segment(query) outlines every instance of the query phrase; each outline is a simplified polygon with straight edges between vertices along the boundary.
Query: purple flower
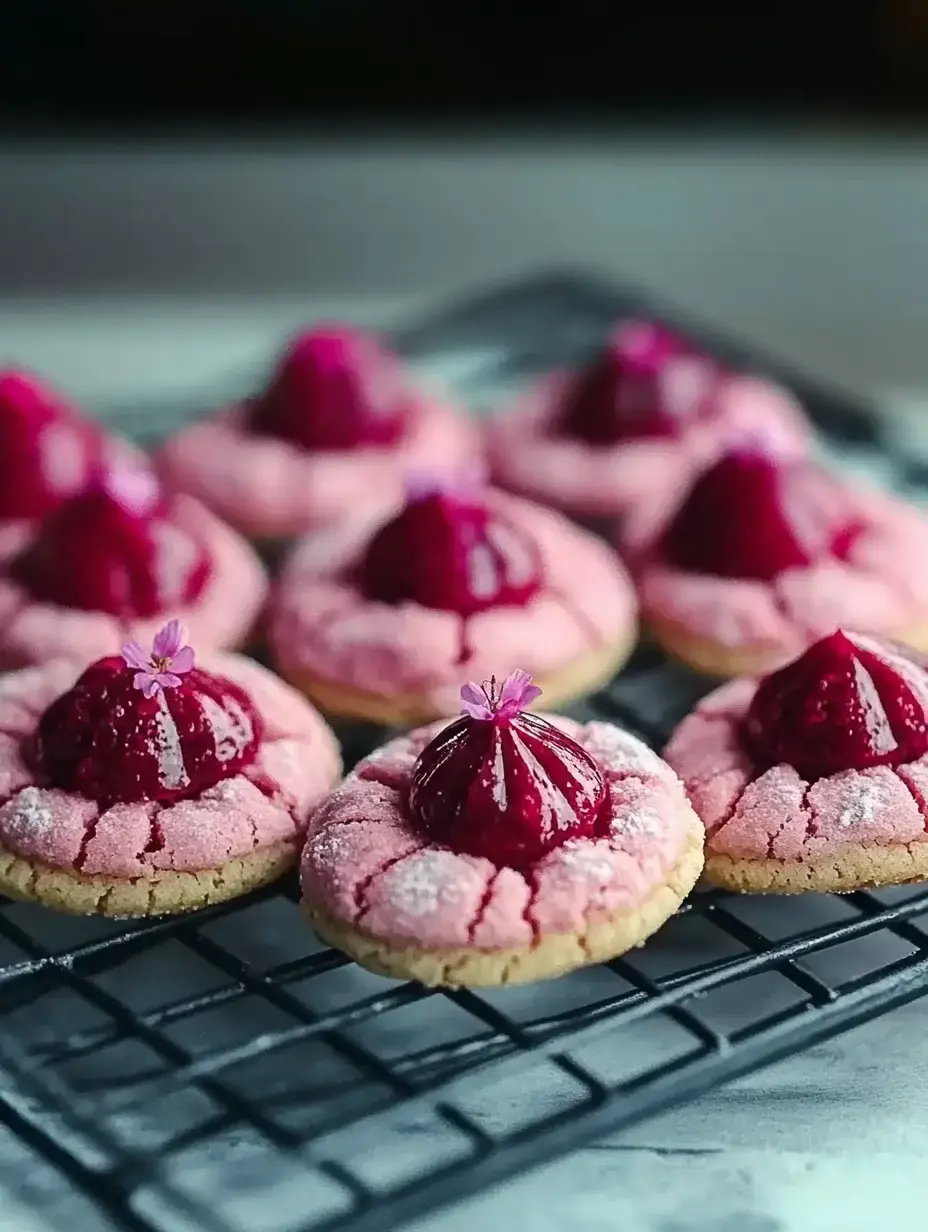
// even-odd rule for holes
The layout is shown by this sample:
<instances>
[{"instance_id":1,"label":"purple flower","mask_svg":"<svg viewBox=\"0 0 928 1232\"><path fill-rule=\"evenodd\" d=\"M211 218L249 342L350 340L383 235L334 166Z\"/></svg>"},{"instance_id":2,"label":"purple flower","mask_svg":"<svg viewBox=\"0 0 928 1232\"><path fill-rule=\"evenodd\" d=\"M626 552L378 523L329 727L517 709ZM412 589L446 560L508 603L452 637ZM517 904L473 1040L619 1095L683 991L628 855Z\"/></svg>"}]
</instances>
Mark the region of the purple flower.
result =
<instances>
[{"instance_id":1,"label":"purple flower","mask_svg":"<svg viewBox=\"0 0 928 1232\"><path fill-rule=\"evenodd\" d=\"M469 681L461 690L462 714L480 721L488 721L496 717L506 719L514 718L519 712L525 709L542 694L541 688L533 684L530 674L518 669L509 675L498 690L495 677L481 686Z\"/></svg>"},{"instance_id":2,"label":"purple flower","mask_svg":"<svg viewBox=\"0 0 928 1232\"><path fill-rule=\"evenodd\" d=\"M138 642L128 642L123 645L120 652L128 667L136 669L133 685L147 698L152 698L159 690L179 687L182 683L181 676L189 672L194 666L194 652L191 646L184 644L185 630L178 620L172 619L154 637L150 656Z\"/></svg>"}]
</instances>

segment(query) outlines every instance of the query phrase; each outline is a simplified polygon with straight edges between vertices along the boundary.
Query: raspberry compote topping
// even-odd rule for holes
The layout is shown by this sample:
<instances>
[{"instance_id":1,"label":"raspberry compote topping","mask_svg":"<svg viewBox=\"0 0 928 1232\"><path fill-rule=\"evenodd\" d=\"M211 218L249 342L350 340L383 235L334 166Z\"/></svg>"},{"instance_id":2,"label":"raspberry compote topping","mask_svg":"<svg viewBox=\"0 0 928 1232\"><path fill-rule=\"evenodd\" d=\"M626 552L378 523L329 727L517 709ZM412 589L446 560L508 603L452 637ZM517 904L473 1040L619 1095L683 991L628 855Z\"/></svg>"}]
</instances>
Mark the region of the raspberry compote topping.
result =
<instances>
[{"instance_id":1,"label":"raspberry compote topping","mask_svg":"<svg viewBox=\"0 0 928 1232\"><path fill-rule=\"evenodd\" d=\"M10 577L40 602L74 609L103 612L125 618L148 618L197 599L211 574L210 560L203 546L170 518L169 506L154 477L141 471L107 475L100 483L61 505L44 519L34 540L9 564Z\"/></svg>"},{"instance_id":2,"label":"raspberry compote topping","mask_svg":"<svg viewBox=\"0 0 928 1232\"><path fill-rule=\"evenodd\" d=\"M695 417L701 414L718 375L715 364L674 333L657 324L632 322L618 329L600 355L569 384L556 426L562 434L593 444L611 445L635 439L677 437Z\"/></svg>"},{"instance_id":3,"label":"raspberry compote topping","mask_svg":"<svg viewBox=\"0 0 928 1232\"><path fill-rule=\"evenodd\" d=\"M664 534L659 554L669 564L687 572L719 577L771 581L784 572L830 559L845 560L862 528L843 485L815 462L778 454L758 442L735 445L697 479Z\"/></svg>"},{"instance_id":4,"label":"raspberry compote topping","mask_svg":"<svg viewBox=\"0 0 928 1232\"><path fill-rule=\"evenodd\" d=\"M571 738L544 719L523 710L542 693L525 672L514 671L497 690L495 679L481 687L471 682L461 689L463 716L450 724L423 750L413 767L409 799L412 818L432 839L459 853L487 858L497 866L525 869L568 840L593 836L608 793L603 776L594 759Z\"/></svg>"},{"instance_id":5,"label":"raspberry compote topping","mask_svg":"<svg viewBox=\"0 0 928 1232\"><path fill-rule=\"evenodd\" d=\"M150 801L167 803L195 796L242 771L253 762L261 740L261 722L248 696L237 684L194 667L194 650L184 643L184 629L173 619L156 635L150 655L137 642L124 644L120 655L102 658L86 669L70 690L52 702L40 719L30 755L42 780L52 787L82 795L104 804Z\"/></svg>"},{"instance_id":6,"label":"raspberry compote topping","mask_svg":"<svg viewBox=\"0 0 928 1232\"><path fill-rule=\"evenodd\" d=\"M366 598L390 604L412 602L431 609L453 612L465 618L498 606L526 606L543 588L542 563L536 546L521 529L488 508L477 483L467 481L456 487L425 479L408 485L404 510L374 533L360 564L357 579Z\"/></svg>"},{"instance_id":7,"label":"raspberry compote topping","mask_svg":"<svg viewBox=\"0 0 928 1232\"><path fill-rule=\"evenodd\" d=\"M0 520L30 520L42 517L89 483L98 474L101 463L102 435L96 426L84 421L55 393L29 374L15 370L0 371Z\"/></svg>"},{"instance_id":8,"label":"raspberry compote topping","mask_svg":"<svg viewBox=\"0 0 928 1232\"><path fill-rule=\"evenodd\" d=\"M899 646L883 647L839 630L815 643L798 659L766 677L760 684L742 723L742 741L753 760L765 768L784 762L812 781L841 771L912 762L928 751L928 673Z\"/></svg>"},{"instance_id":9,"label":"raspberry compote topping","mask_svg":"<svg viewBox=\"0 0 928 1232\"><path fill-rule=\"evenodd\" d=\"M294 338L282 355L264 393L251 406L247 424L253 432L282 439L306 451L345 451L367 446L389 446L404 434L409 398L400 360L371 336L345 326L328 326L303 333Z\"/></svg>"}]
</instances>

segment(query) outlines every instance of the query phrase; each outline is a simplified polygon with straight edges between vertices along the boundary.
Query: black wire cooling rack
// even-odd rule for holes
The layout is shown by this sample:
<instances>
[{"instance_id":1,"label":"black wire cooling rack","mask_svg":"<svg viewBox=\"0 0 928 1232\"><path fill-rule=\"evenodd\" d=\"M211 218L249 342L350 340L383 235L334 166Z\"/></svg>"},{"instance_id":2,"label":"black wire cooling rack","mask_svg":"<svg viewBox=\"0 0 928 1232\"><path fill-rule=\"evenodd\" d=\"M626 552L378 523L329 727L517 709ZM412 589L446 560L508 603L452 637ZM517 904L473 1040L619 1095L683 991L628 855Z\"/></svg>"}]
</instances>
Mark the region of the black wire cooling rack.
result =
<instances>
[{"instance_id":1,"label":"black wire cooling rack","mask_svg":"<svg viewBox=\"0 0 928 1232\"><path fill-rule=\"evenodd\" d=\"M183 1229L223 1232L396 1229L415 1217L856 1025L928 991L928 889L779 900L697 893L644 950L545 985L486 992L438 992L369 975L317 942L298 916L296 885L291 881L241 903L139 925L65 919L24 904L3 904L0 910L0 1186L60 1226L166 1232ZM888 447L872 410L607 286L567 277L538 280L454 310L396 336L413 362L442 370L473 403L488 403L535 371L585 356L617 317L648 312L682 325L717 351L790 383L820 423L830 452L873 463L898 486L919 494L919 466ZM621 722L657 747L706 685L643 647L619 678L577 711ZM376 736L369 732L353 736L349 756L362 754ZM162 427L184 411L163 407Z\"/></svg>"}]
</instances>

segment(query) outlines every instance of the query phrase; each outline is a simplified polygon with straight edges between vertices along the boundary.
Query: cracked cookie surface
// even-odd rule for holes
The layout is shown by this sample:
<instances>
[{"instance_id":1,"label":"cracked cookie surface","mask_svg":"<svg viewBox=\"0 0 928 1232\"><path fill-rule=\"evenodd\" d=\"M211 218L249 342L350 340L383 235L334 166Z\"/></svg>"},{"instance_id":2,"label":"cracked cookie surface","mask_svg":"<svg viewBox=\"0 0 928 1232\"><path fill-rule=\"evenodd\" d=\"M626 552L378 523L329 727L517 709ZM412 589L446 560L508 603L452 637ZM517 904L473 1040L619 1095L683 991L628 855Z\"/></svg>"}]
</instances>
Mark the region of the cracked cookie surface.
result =
<instances>
[{"instance_id":1,"label":"cracked cookie surface","mask_svg":"<svg viewBox=\"0 0 928 1232\"><path fill-rule=\"evenodd\" d=\"M194 798L167 804L146 801L101 807L96 801L38 783L22 751L45 707L71 685L81 670L65 660L0 677L0 892L19 898L30 898L65 911L126 916L189 910L241 894L275 878L296 860L310 810L331 789L341 770L336 740L320 716L293 690L258 665L240 656L219 653L203 655L203 665L242 686L250 695L265 727L256 759L238 775L224 780Z\"/></svg>"},{"instance_id":2,"label":"cracked cookie surface","mask_svg":"<svg viewBox=\"0 0 928 1232\"><path fill-rule=\"evenodd\" d=\"M620 543L631 559L640 558L638 577L642 616L667 652L708 675L722 677L763 673L793 658L808 645L838 627L859 628L918 647L928 646L928 578L920 565L928 545L928 520L921 511L886 493L862 489L854 492L855 510L864 527L843 561L829 560L788 570L769 582L689 573L657 559L648 559L648 544L658 537L662 516L652 507L624 527Z\"/></svg>"},{"instance_id":3,"label":"cracked cookie surface","mask_svg":"<svg viewBox=\"0 0 928 1232\"><path fill-rule=\"evenodd\" d=\"M629 734L606 723L583 724L546 715L592 755L608 781L609 801L597 838L572 840L553 850L524 873L475 856L461 855L429 841L410 822L406 801L412 768L419 753L444 725L436 724L395 740L362 762L313 816L301 864L304 912L321 936L376 972L436 984L493 985L547 978L616 955L643 941L675 910L697 880L702 864L702 829L675 774L650 749Z\"/></svg>"},{"instance_id":4,"label":"cracked cookie surface","mask_svg":"<svg viewBox=\"0 0 928 1232\"><path fill-rule=\"evenodd\" d=\"M809 782L788 765L776 765L759 774L739 740L739 727L757 688L756 680L738 679L713 692L677 727L663 754L679 775L706 830L706 880L727 889L763 892L843 891L923 880L928 874L928 755L906 764L843 771Z\"/></svg>"},{"instance_id":5,"label":"cracked cookie surface","mask_svg":"<svg viewBox=\"0 0 928 1232\"><path fill-rule=\"evenodd\" d=\"M284 676L331 713L352 713L379 721L421 722L456 711L462 672L480 680L521 666L542 683L549 706L590 690L609 678L630 653L636 633L636 600L631 582L610 547L554 512L493 490L487 497L488 507L501 514L538 547L544 583L540 592L524 607L497 606L468 617L409 603L395 605L367 600L349 579L373 528L368 523L305 539L286 563L270 618L269 637L274 659Z\"/></svg>"},{"instance_id":6,"label":"cracked cookie surface","mask_svg":"<svg viewBox=\"0 0 928 1232\"><path fill-rule=\"evenodd\" d=\"M38 601L6 574L7 567L29 541L35 529L22 523L0 530L0 668L15 669L61 657L87 661L108 653L124 639L148 642L164 620L163 616L125 619L100 611L80 610ZM248 641L267 594L268 584L264 569L255 551L235 532L197 502L182 495L172 499L172 523L203 545L211 560L211 575L199 597L177 610L192 639L204 647L242 648ZM164 543L164 566L169 569L175 556L182 563L189 546L180 535Z\"/></svg>"}]
</instances>

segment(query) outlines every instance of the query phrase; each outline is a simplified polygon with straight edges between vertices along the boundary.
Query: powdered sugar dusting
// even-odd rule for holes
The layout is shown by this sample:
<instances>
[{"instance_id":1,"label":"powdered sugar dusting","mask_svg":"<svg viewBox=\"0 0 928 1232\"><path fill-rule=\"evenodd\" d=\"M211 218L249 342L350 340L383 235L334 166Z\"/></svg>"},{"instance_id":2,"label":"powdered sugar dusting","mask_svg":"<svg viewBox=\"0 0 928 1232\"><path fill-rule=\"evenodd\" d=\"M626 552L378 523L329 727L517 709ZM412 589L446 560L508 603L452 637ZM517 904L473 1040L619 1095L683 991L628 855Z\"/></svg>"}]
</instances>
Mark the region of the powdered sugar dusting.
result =
<instances>
[{"instance_id":1,"label":"powdered sugar dusting","mask_svg":"<svg viewBox=\"0 0 928 1232\"><path fill-rule=\"evenodd\" d=\"M22 842L42 837L49 833L53 825L53 812L42 789L31 785L25 788L3 808L4 830L7 837L15 842Z\"/></svg>"},{"instance_id":2,"label":"powdered sugar dusting","mask_svg":"<svg viewBox=\"0 0 928 1232\"><path fill-rule=\"evenodd\" d=\"M631 836L657 836L663 828L660 816L654 808L649 807L641 808L626 808L613 815L610 826L610 830L613 835Z\"/></svg>"},{"instance_id":3,"label":"powdered sugar dusting","mask_svg":"<svg viewBox=\"0 0 928 1232\"><path fill-rule=\"evenodd\" d=\"M227 698L224 706L219 704L209 697L204 695L200 698L202 707L213 732L217 759L222 763L235 759L245 751L253 740L253 728L249 717L239 704L231 697Z\"/></svg>"},{"instance_id":4,"label":"powdered sugar dusting","mask_svg":"<svg viewBox=\"0 0 928 1232\"><path fill-rule=\"evenodd\" d=\"M848 806L843 809L838 819L839 826L846 828L864 825L870 825L875 822L884 804L884 793L880 781L871 777L860 776L855 778L853 789L854 793Z\"/></svg>"},{"instance_id":5,"label":"powdered sugar dusting","mask_svg":"<svg viewBox=\"0 0 928 1232\"><path fill-rule=\"evenodd\" d=\"M654 776L666 776L669 771L666 765L647 745L627 731L608 723L592 722L584 727L581 744L603 768L614 772Z\"/></svg>"},{"instance_id":6,"label":"powdered sugar dusting","mask_svg":"<svg viewBox=\"0 0 928 1232\"><path fill-rule=\"evenodd\" d=\"M158 711L156 717L156 747L154 751L158 762L160 780L165 789L176 790L188 785L189 779L185 766L180 737L162 690L156 694L158 705Z\"/></svg>"},{"instance_id":7,"label":"powdered sugar dusting","mask_svg":"<svg viewBox=\"0 0 928 1232\"><path fill-rule=\"evenodd\" d=\"M607 884L613 877L613 864L606 849L589 842L566 843L555 852L551 860L551 865L563 868L575 875L587 881L602 885Z\"/></svg>"},{"instance_id":8,"label":"powdered sugar dusting","mask_svg":"<svg viewBox=\"0 0 928 1232\"><path fill-rule=\"evenodd\" d=\"M453 900L459 893L460 857L449 851L438 849L418 852L399 862L384 874L386 892L392 907L406 916L421 918L434 914L441 905Z\"/></svg>"}]
</instances>

